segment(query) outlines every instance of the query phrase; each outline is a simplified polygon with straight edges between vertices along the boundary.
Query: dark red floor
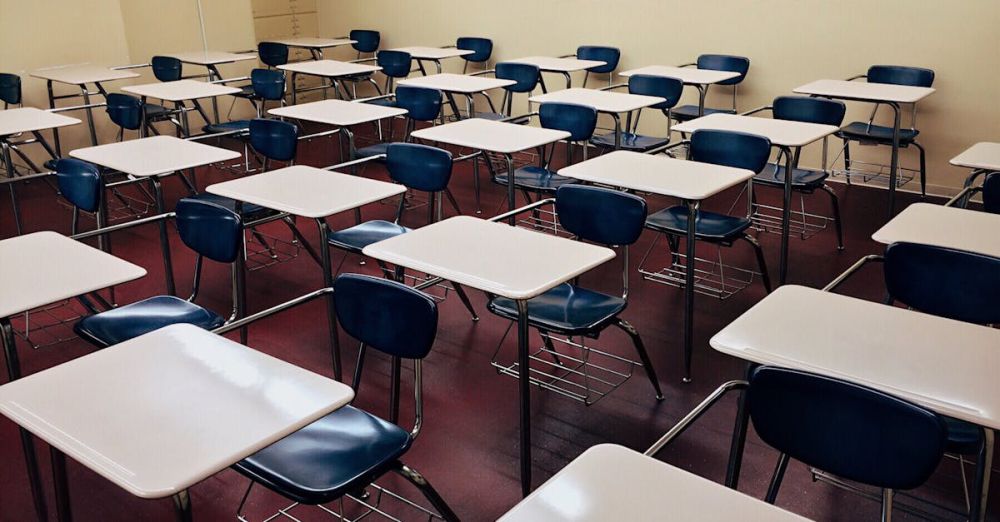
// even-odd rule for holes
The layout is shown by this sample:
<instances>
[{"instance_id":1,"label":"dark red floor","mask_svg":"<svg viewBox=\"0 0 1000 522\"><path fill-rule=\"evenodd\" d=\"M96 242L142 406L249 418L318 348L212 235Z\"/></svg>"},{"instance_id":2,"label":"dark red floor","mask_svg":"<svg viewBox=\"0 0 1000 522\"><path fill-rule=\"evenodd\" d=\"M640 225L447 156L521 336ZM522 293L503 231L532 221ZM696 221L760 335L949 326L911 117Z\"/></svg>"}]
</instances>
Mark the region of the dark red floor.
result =
<instances>
[{"instance_id":1,"label":"dark red floor","mask_svg":"<svg viewBox=\"0 0 1000 522\"><path fill-rule=\"evenodd\" d=\"M519 501L516 381L497 375L488 362L508 323L485 312L483 294L472 292L472 299L483 320L473 323L457 298L443 302L438 340L425 365L426 426L404 461L425 474L464 520L493 520ZM650 352L667 398L658 403L641 370L617 391L590 408L543 390L533 392L534 485L542 482L591 445L610 441L642 451L723 381L741 376L743 363L710 350L707 339L765 295L759 282L725 302L701 296L696 299L694 383L682 384L682 291L641 280L635 269L654 235L647 232L632 253L630 307L623 315L639 329ZM846 252L836 252L832 228L809 240L792 239L789 281L798 284L820 287L863 255L881 251L869 236L885 219L885 191L836 184L846 224ZM315 302L252 327L249 345L325 375L332 375L322 304ZM70 484L77 521L171 520L172 506L168 500L151 501L135 498L81 466L70 463ZM719 405L659 456L666 461L716 481L724 478L735 400L729 399ZM793 462L777 501L780 506L818 520L877 519L878 504L810 480L807 468ZM249 274L249 308L254 312L320 287L320 270L305 254L290 262ZM4 418L0 423L0 520L20 521L34 519L16 427ZM147 278L118 287L118 302L125 303L165 291L155 229L149 226L117 234L114 253L149 269ZM196 520L231 520L248 482L241 476L227 469L191 489ZM50 229L69 233L70 215L44 183L34 182L21 190L27 231ZM762 497L777 454L750 435L740 490L758 498ZM85 342L75 341L37 350L21 345L24 373L35 372L93 351ZM387 407L387 364L374 356L356 404L380 413ZM230 309L227 267L208 265L199 302L221 312ZM930 484L918 492L957 506L962 500L955 462L946 461ZM843 287L842 292L877 300L882 294L881 275L873 267ZM336 147L331 140L306 144L299 156L301 164L328 165L337 161ZM466 214L474 209L470 166L463 164L456 168L451 186ZM174 235L173 247L179 294L186 295L190 283L193 258ZM619 290L618 259L585 276L582 283L611 291ZM276 496L256 487L246 513L258 521L283 504ZM610 329L600 340L601 346L625 355L634 353L625 334ZM494 213L504 190L483 177L484 214ZM765 233L760 236L771 272L776 279L779 237ZM726 262L750 267L754 260L746 244L723 251ZM14 234L6 193L0 203L0 238ZM395 205L374 204L364 209L364 218L391 217ZM199 172L199 186L228 178L230 174L215 170ZM737 192L717 196L706 208L726 211ZM372 267L350 257L342 271L373 273ZM829 207L824 194L808 198L809 208L826 213ZM167 179L168 205L181 195L179 180ZM421 208L406 217L405 224L422 226L426 214ZM330 219L334 228L353 223L350 213ZM298 220L309 239L316 239L316 228L306 220ZM650 197L651 211L672 204L666 198ZM289 234L282 226L271 224L264 229L283 238ZM48 488L48 452L38 443ZM353 369L354 351L345 351L346 375ZM296 512L304 520L322 519L313 510ZM370 167L363 175L384 178L382 167ZM404 400L403 419L409 422L412 404ZM773 199L774 191L763 191L763 200ZM915 199L906 193L899 198L906 204ZM28 270L32 267L0 267L4 270ZM713 247L701 247L701 253L713 254ZM508 338L505 349L512 350L514 343ZM417 492L401 487L411 498Z\"/></svg>"}]
</instances>

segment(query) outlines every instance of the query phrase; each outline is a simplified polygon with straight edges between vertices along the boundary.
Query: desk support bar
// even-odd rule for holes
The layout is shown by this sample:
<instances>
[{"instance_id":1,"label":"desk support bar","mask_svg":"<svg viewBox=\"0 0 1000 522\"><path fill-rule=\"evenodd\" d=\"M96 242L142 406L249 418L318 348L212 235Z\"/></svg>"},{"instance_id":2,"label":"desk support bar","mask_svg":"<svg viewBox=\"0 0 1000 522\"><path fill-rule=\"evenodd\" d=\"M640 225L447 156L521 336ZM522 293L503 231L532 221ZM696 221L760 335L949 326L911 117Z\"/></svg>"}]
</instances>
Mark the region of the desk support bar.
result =
<instances>
[{"instance_id":1,"label":"desk support bar","mask_svg":"<svg viewBox=\"0 0 1000 522\"><path fill-rule=\"evenodd\" d=\"M650 447L643 454L652 457L683 432L720 399L731 391L738 390L742 391L748 387L748 381L744 380L733 380L722 384L697 406L685 416Z\"/></svg>"},{"instance_id":2,"label":"desk support bar","mask_svg":"<svg viewBox=\"0 0 1000 522\"><path fill-rule=\"evenodd\" d=\"M858 261L844 272L838 276L824 287L821 290L825 292L832 292L863 266L870 262L884 262L884 257L880 255L867 255L858 260Z\"/></svg>"}]
</instances>

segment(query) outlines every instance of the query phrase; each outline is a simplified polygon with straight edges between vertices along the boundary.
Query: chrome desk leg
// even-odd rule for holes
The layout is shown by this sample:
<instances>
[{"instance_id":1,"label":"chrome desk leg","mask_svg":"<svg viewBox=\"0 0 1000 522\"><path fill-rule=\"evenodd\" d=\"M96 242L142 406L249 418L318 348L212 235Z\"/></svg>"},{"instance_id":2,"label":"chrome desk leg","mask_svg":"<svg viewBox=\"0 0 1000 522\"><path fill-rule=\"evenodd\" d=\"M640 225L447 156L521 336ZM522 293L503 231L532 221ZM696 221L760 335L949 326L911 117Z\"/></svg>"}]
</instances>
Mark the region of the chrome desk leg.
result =
<instances>
[{"instance_id":1,"label":"chrome desk leg","mask_svg":"<svg viewBox=\"0 0 1000 522\"><path fill-rule=\"evenodd\" d=\"M896 186L898 178L900 137L901 117L901 111L899 105L895 103L888 103L894 113L894 118L892 144L890 167L889 192L889 206L888 215L889 219L893 218L896 192Z\"/></svg>"},{"instance_id":2,"label":"chrome desk leg","mask_svg":"<svg viewBox=\"0 0 1000 522\"><path fill-rule=\"evenodd\" d=\"M790 225L791 215L792 193L792 175L793 169L798 165L799 151L797 148L793 151L787 147L780 147L785 156L785 177L783 201L781 243L779 265L779 275L778 286L782 285L786 283L788 265Z\"/></svg>"},{"instance_id":3,"label":"chrome desk leg","mask_svg":"<svg viewBox=\"0 0 1000 522\"><path fill-rule=\"evenodd\" d=\"M176 516L178 522L192 522L193 519L192 514L190 495L186 489L172 496L174 504Z\"/></svg>"},{"instance_id":4,"label":"chrome desk leg","mask_svg":"<svg viewBox=\"0 0 1000 522\"><path fill-rule=\"evenodd\" d=\"M19 202L14 181L7 183L11 200L12 210L16 229L16 233L19 237L23 231ZM12 181L16 176L10 150L10 145L4 140L0 140L0 148L2 148L2 159L4 163L8 178Z\"/></svg>"},{"instance_id":5,"label":"chrome desk leg","mask_svg":"<svg viewBox=\"0 0 1000 522\"><path fill-rule=\"evenodd\" d=\"M527 496L531 490L531 452L530 399L530 380L528 334L528 309L526 300L517 300L518 312L518 347L519 369L520 430L520 444L521 488L523 496Z\"/></svg>"},{"instance_id":6,"label":"chrome desk leg","mask_svg":"<svg viewBox=\"0 0 1000 522\"><path fill-rule=\"evenodd\" d=\"M169 295L176 295L175 279L174 278L167 225L165 220L161 220L158 225L163 258L167 291ZM157 212L162 215L165 211L165 206L161 183L159 179L155 176L151 176L150 181L157 207Z\"/></svg>"},{"instance_id":7,"label":"chrome desk leg","mask_svg":"<svg viewBox=\"0 0 1000 522\"><path fill-rule=\"evenodd\" d=\"M60 450L50 445L50 452L55 493L57 513L57 520L60 522L71 522L72 518L72 510L66 468L66 457Z\"/></svg>"},{"instance_id":8,"label":"chrome desk leg","mask_svg":"<svg viewBox=\"0 0 1000 522\"><path fill-rule=\"evenodd\" d=\"M691 372L693 349L693 320L695 273L694 267L696 250L696 220L699 205L698 201L687 200L685 203L688 209L688 222L686 242L685 292L684 333L684 358L685 370L683 382L691 382Z\"/></svg>"},{"instance_id":9,"label":"chrome desk leg","mask_svg":"<svg viewBox=\"0 0 1000 522\"><path fill-rule=\"evenodd\" d=\"M516 208L515 197L515 171L513 158L511 154L503 154L507 164L508 178L508 211L512 212ZM512 215L509 219L509 225L514 226L516 222L516 216Z\"/></svg>"},{"instance_id":10,"label":"chrome desk leg","mask_svg":"<svg viewBox=\"0 0 1000 522\"><path fill-rule=\"evenodd\" d=\"M334 295L331 292L327 297L327 309L329 334L331 339L331 347L335 380L341 380L342 373L341 364L341 354L336 323ZM332 288L333 284L332 264L329 245L327 244L327 240L329 233L329 225L323 217L316 219L319 231L320 244L319 247L322 260L323 279L325 288Z\"/></svg>"}]
</instances>

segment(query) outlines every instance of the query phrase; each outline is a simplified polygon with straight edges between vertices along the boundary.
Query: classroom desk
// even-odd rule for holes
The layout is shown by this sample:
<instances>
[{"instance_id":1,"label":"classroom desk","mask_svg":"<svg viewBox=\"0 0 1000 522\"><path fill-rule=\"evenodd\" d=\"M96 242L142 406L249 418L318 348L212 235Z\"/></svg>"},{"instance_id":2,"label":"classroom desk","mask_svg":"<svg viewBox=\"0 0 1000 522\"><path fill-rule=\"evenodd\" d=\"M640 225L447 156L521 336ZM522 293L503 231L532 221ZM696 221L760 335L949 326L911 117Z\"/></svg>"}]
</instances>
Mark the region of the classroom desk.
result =
<instances>
[{"instance_id":1,"label":"classroom desk","mask_svg":"<svg viewBox=\"0 0 1000 522\"><path fill-rule=\"evenodd\" d=\"M278 117L318 123L337 127L348 136L350 159L354 160L355 150L354 134L348 127L365 123L370 123L407 114L407 110L397 107L389 107L366 103L353 102L342 100L322 100L313 102L270 109L267 114Z\"/></svg>"},{"instance_id":2,"label":"classroom desk","mask_svg":"<svg viewBox=\"0 0 1000 522\"><path fill-rule=\"evenodd\" d=\"M515 210L515 169L513 157L514 153L547 145L571 137L569 132L476 118L471 118L451 123L430 127L413 132L412 137L433 142L438 142L503 155L507 164L508 184L508 209ZM509 222L512 226L516 220L512 217Z\"/></svg>"},{"instance_id":3,"label":"classroom desk","mask_svg":"<svg viewBox=\"0 0 1000 522\"><path fill-rule=\"evenodd\" d=\"M168 102L173 102L176 108L181 110L181 122L185 136L190 136L190 127L187 112L184 108L184 101L191 101L207 123L211 121L198 102L199 99L210 98L214 101L219 96L230 95L240 93L241 90L233 87L186 79L169 82L162 82L129 86L124 87L120 90L140 96L144 108L148 98L153 98ZM145 137L146 117L145 110L143 110L140 135ZM218 114L215 114L215 122L218 123Z\"/></svg>"},{"instance_id":4,"label":"classroom desk","mask_svg":"<svg viewBox=\"0 0 1000 522\"><path fill-rule=\"evenodd\" d=\"M147 270L53 231L43 231L0 241L0 266L5 267L0 273L0 331L9 383L22 378L15 338L10 318L37 308L141 278ZM45 519L44 495L36 464L37 460L32 438L28 432L22 429L21 438L27 464L32 494L39 519Z\"/></svg>"},{"instance_id":5,"label":"classroom desk","mask_svg":"<svg viewBox=\"0 0 1000 522\"><path fill-rule=\"evenodd\" d=\"M528 102L535 103L560 102L584 105L592 107L599 112L611 115L615 123L615 149L620 149L622 129L620 114L628 113L666 101L664 98L601 90L581 88L567 88L567 89L530 97Z\"/></svg>"},{"instance_id":6,"label":"classroom desk","mask_svg":"<svg viewBox=\"0 0 1000 522\"><path fill-rule=\"evenodd\" d=\"M687 67L652 65L619 73L620 76L628 78L634 75L645 75L680 79L685 86L693 86L699 91L698 113L699 117L704 115L705 100L709 86L727 80L738 77L739 73L728 71L720 71Z\"/></svg>"},{"instance_id":7,"label":"classroom desk","mask_svg":"<svg viewBox=\"0 0 1000 522\"><path fill-rule=\"evenodd\" d=\"M21 133L30 132L52 158L57 159L60 154L58 142L54 150L40 132L51 128L57 141L56 129L81 123L79 119L56 114L43 110L31 107L23 107L0 111L0 154L7 176L12 179L17 175L11 154L14 150L33 167L40 171L27 157L22 154L13 140ZM19 236L23 231L19 204L14 183L8 183L16 229Z\"/></svg>"},{"instance_id":8,"label":"classroom desk","mask_svg":"<svg viewBox=\"0 0 1000 522\"><path fill-rule=\"evenodd\" d=\"M520 411L520 457L522 494L527 495L531 488L531 424L527 301L615 257L611 249L467 216L457 216L419 228L408 233L372 244L363 249L364 255L513 300L517 302L519 314L517 325Z\"/></svg>"},{"instance_id":9,"label":"classroom desk","mask_svg":"<svg viewBox=\"0 0 1000 522\"><path fill-rule=\"evenodd\" d=\"M107 92L102 84L108 82L140 77L139 74L126 70L118 70L102 66L87 64L76 64L38 69L31 72L30 76L41 79L46 80L49 108L56 108L56 100L82 97L85 105L91 105L90 96L97 93L106 98ZM60 83L73 86L80 90L80 94L54 95L53 83ZM87 106L86 111L92 145L98 144L93 115L93 108ZM60 150L60 143L58 133L54 133L54 139L56 150ZM87 84L94 84L97 92L92 92L88 89Z\"/></svg>"},{"instance_id":10,"label":"classroom desk","mask_svg":"<svg viewBox=\"0 0 1000 522\"><path fill-rule=\"evenodd\" d=\"M539 68L540 72L560 73L564 76L567 90L572 87L572 79L570 73L584 70L602 65L606 65L606 62L593 60L582 60L574 57L570 58L562 58L539 56L531 56L512 60L505 60L506 62L523 63L533 65ZM540 73L538 78L544 94L548 92L543 79Z\"/></svg>"},{"instance_id":11,"label":"classroom desk","mask_svg":"<svg viewBox=\"0 0 1000 522\"><path fill-rule=\"evenodd\" d=\"M973 186L976 179L980 176L994 172L1000 171L1000 143L986 142L980 142L975 144L950 160L949 163L955 166L967 168L971 170L964 183L963 187L967 189Z\"/></svg>"},{"instance_id":12,"label":"classroom desk","mask_svg":"<svg viewBox=\"0 0 1000 522\"><path fill-rule=\"evenodd\" d=\"M267 40L268 41L283 44L291 48L296 48L305 49L309 51L314 60L323 60L323 49L338 47L357 43L355 40L340 38L296 37Z\"/></svg>"},{"instance_id":13,"label":"classroom desk","mask_svg":"<svg viewBox=\"0 0 1000 522\"><path fill-rule=\"evenodd\" d=\"M906 242L923 244L966 251L1000 258L1000 215L977 211L925 203L914 203L906 208L872 235L874 241L887 245L898 242Z\"/></svg>"},{"instance_id":14,"label":"classroom desk","mask_svg":"<svg viewBox=\"0 0 1000 522\"><path fill-rule=\"evenodd\" d=\"M726 522L737 520L757 522L772 521L781 522L802 521L806 519L770 504L619 445L601 444L589 448L517 505L500 518L498 522L598 522L620 520L639 522L671 520L693 520Z\"/></svg>"},{"instance_id":15,"label":"classroom desk","mask_svg":"<svg viewBox=\"0 0 1000 522\"><path fill-rule=\"evenodd\" d=\"M894 214L895 196L899 162L899 134L901 123L901 104L914 104L935 92L934 88L842 80L833 80L825 79L816 81L794 88L793 92L800 94L852 101L857 101L888 105L894 113L892 148L890 165L889 196L889 218Z\"/></svg>"},{"instance_id":16,"label":"classroom desk","mask_svg":"<svg viewBox=\"0 0 1000 522\"><path fill-rule=\"evenodd\" d=\"M688 383L691 379L691 363L693 348L693 316L695 280L694 262L696 247L696 219L698 207L701 201L738 184L751 180L755 173L746 170L627 151L615 151L559 170L560 175L594 183L618 187L623 189L653 193L681 199L688 210L688 226L686 240L686 258L684 291L685 295L684 318L684 357L685 371L683 379Z\"/></svg>"},{"instance_id":17,"label":"classroom desk","mask_svg":"<svg viewBox=\"0 0 1000 522\"><path fill-rule=\"evenodd\" d=\"M191 325L172 325L79 358L0 387L0 412L51 445L59 520L70 520L71 510L65 466L66 455L137 497L153 499L173 496L180 520L191 521L191 508L187 488L228 467L352 401L354 394L350 387Z\"/></svg>"},{"instance_id":18,"label":"classroom desk","mask_svg":"<svg viewBox=\"0 0 1000 522\"><path fill-rule=\"evenodd\" d=\"M155 136L85 148L77 149L70 152L70 156L138 178L148 178L154 194L158 213L166 212L160 178L169 175L190 169L193 175L194 168L239 158L241 153L222 148L215 147L170 136ZM159 224L160 240L163 251L168 294L175 295L175 288L166 222L161 220Z\"/></svg>"},{"instance_id":19,"label":"classroom desk","mask_svg":"<svg viewBox=\"0 0 1000 522\"><path fill-rule=\"evenodd\" d=\"M785 120L728 114L716 113L682 123L673 127L674 132L691 133L700 129L722 130L749 133L767 137L772 145L782 150L785 155L785 172L791 172L798 166L800 148L834 133L839 130L836 126ZM782 216L781 250L779 262L779 285L786 283L787 272L792 192L792 176L785 176Z\"/></svg>"},{"instance_id":20,"label":"classroom desk","mask_svg":"<svg viewBox=\"0 0 1000 522\"><path fill-rule=\"evenodd\" d=\"M203 66L208 70L208 82L224 80L218 68L219 65L242 61L255 60L258 56L254 53L238 53L211 51L193 51L165 55L177 59L184 63ZM214 121L218 124L219 118L217 100L213 97L212 101Z\"/></svg>"},{"instance_id":21,"label":"classroom desk","mask_svg":"<svg viewBox=\"0 0 1000 522\"><path fill-rule=\"evenodd\" d=\"M292 97L292 105L297 104L297 90L294 86L297 75L302 74L329 79L336 92L338 98L342 98L337 78L375 72L381 70L381 67L357 63L343 62L331 60L315 60L281 65L277 67L291 73Z\"/></svg>"},{"instance_id":22,"label":"classroom desk","mask_svg":"<svg viewBox=\"0 0 1000 522\"><path fill-rule=\"evenodd\" d=\"M326 241L330 231L325 218L347 210L358 209L364 205L402 194L407 190L403 185L391 183L305 166L296 165L268 172L240 178L208 186L206 192L247 203L254 204L289 214L315 220L319 229L320 242L318 247L322 270L324 287L332 287L334 278L329 246ZM327 297L327 311L336 377L340 379L340 351L337 339L333 293ZM301 242L315 258L316 254L303 237ZM338 102L355 105L350 102ZM321 103L338 101L329 100Z\"/></svg>"},{"instance_id":23,"label":"classroom desk","mask_svg":"<svg viewBox=\"0 0 1000 522\"><path fill-rule=\"evenodd\" d=\"M469 55L475 52L470 50L459 49L455 47L447 47L443 48L419 46L396 48L391 50L405 52L410 54L411 58L417 61L418 66L423 75L428 75L422 62L429 61L434 63L438 74L442 74L442 66L441 61L445 59L459 57Z\"/></svg>"},{"instance_id":24,"label":"classroom desk","mask_svg":"<svg viewBox=\"0 0 1000 522\"><path fill-rule=\"evenodd\" d=\"M444 93L448 99L456 118L461 119L461 114L454 100L454 94L465 95L467 102L467 110L469 119L475 116L474 94L481 94L489 99L486 91L516 84L516 81L493 78L446 73L440 73L434 75L410 78L399 81L397 85L436 89Z\"/></svg>"}]
</instances>

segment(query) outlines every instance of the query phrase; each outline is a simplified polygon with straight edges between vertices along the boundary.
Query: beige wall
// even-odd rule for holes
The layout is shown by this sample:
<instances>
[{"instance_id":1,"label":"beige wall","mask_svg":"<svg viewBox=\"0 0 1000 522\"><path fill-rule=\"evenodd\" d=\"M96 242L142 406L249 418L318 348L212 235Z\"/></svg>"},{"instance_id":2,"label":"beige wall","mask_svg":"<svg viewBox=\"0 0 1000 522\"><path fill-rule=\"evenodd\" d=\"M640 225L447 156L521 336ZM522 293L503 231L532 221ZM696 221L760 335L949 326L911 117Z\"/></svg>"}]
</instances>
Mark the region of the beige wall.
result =
<instances>
[{"instance_id":1,"label":"beige wall","mask_svg":"<svg viewBox=\"0 0 1000 522\"><path fill-rule=\"evenodd\" d=\"M674 65L691 61L700 53L716 52L746 55L752 60L750 73L740 90L739 107L744 110L767 104L777 95L787 94L796 86L819 78L843 78L864 72L870 64L883 63L923 66L936 70L936 93L919 105L918 126L929 155L929 182L935 192L948 192L964 178L965 171L948 166L947 160L973 143L984 140L1000 141L1000 101L997 96L1000 74L1000 4L994 0L966 0L946 2L899 0L627 0L507 0L502 2L439 0L318 0L320 35L345 34L350 28L370 28L382 31L383 48L407 45L445 45L464 35L486 36L494 39L496 59L532 55L570 54L579 44L603 44L621 47L624 56L619 70L652 64ZM866 119L870 106L849 102L848 119ZM719 104L728 103L721 89L708 102ZM903 161L915 166L916 154L904 150ZM808 153L804 161L817 162L818 155ZM875 154L887 158L884 149Z\"/></svg>"},{"instance_id":2,"label":"beige wall","mask_svg":"<svg viewBox=\"0 0 1000 522\"><path fill-rule=\"evenodd\" d=\"M38 68L86 62L111 66L147 62L154 53L200 50L203 44L198 19L196 0L0 0L0 70L21 75L25 106L48 107L45 82L30 77L30 72ZM256 47L250 0L203 0L207 41L210 50L244 50ZM64 151L91 144L85 124L60 132ZM95 118L101 143L111 140L117 131L100 109L96 109ZM256 61L221 67L224 76L246 75ZM128 84L152 81L148 70L138 70L144 77L133 80L106 84L110 92ZM71 93L74 87L56 85L57 93ZM249 114L249 110L237 103L236 116ZM62 100L60 106L83 104L82 100ZM195 74L198 68L186 65L185 74ZM25 150L37 156L42 152L35 147ZM222 102L219 110L228 111L229 102ZM83 112L68 114L83 119Z\"/></svg>"}]
</instances>

